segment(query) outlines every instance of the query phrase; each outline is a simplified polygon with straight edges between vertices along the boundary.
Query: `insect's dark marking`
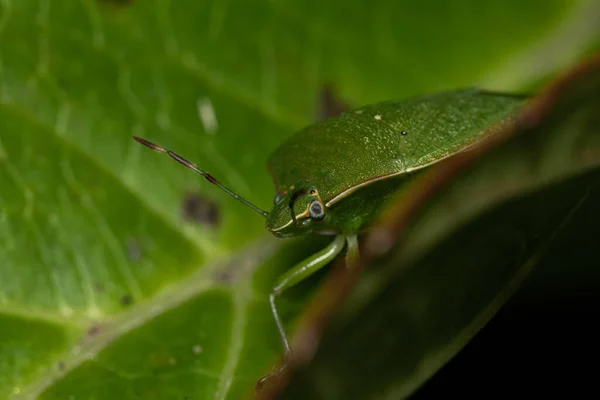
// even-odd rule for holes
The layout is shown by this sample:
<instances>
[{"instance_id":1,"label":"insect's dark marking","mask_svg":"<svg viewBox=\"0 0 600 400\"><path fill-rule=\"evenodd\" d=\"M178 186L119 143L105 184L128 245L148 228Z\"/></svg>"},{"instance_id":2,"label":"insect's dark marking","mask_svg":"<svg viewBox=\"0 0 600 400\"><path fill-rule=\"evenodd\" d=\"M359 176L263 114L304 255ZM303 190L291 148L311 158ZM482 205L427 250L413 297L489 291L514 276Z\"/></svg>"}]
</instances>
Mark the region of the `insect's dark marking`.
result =
<instances>
[{"instance_id":1,"label":"insect's dark marking","mask_svg":"<svg viewBox=\"0 0 600 400\"><path fill-rule=\"evenodd\" d=\"M122 296L121 295L120 302L122 306L128 306L132 304L133 303L133 299L131 295L127 294Z\"/></svg>"},{"instance_id":2,"label":"insect's dark marking","mask_svg":"<svg viewBox=\"0 0 600 400\"><path fill-rule=\"evenodd\" d=\"M294 192L293 193L291 197L290 196L289 207L292 216L292 220L293 220L295 224L297 222L294 211L294 206L295 202L298 198L306 193L306 189L305 188L301 188Z\"/></svg>"},{"instance_id":3,"label":"insect's dark marking","mask_svg":"<svg viewBox=\"0 0 600 400\"><path fill-rule=\"evenodd\" d=\"M134 136L133 138L139 143L155 151L165 153L167 152L167 150L145 139L140 137Z\"/></svg>"},{"instance_id":4,"label":"insect's dark marking","mask_svg":"<svg viewBox=\"0 0 600 400\"><path fill-rule=\"evenodd\" d=\"M176 161L190 169L194 170L198 169L196 165L186 159L175 153L169 150L167 150L167 154ZM210 182L214 182L216 181L214 177L207 173L203 173L204 177ZM208 178L210 177L211 179Z\"/></svg>"},{"instance_id":5,"label":"insect's dark marking","mask_svg":"<svg viewBox=\"0 0 600 400\"><path fill-rule=\"evenodd\" d=\"M218 226L220 219L219 210L217 204L208 198L194 193L187 193L184 198L181 207L181 217L187 222L194 222L207 227L214 228Z\"/></svg>"},{"instance_id":6,"label":"insect's dark marking","mask_svg":"<svg viewBox=\"0 0 600 400\"><path fill-rule=\"evenodd\" d=\"M57 364L57 368L59 371L63 371L65 368L65 363L63 361L59 361Z\"/></svg>"},{"instance_id":7,"label":"insect's dark marking","mask_svg":"<svg viewBox=\"0 0 600 400\"><path fill-rule=\"evenodd\" d=\"M337 116L349 110L350 108L336 93L335 89L329 84L324 84L319 93L317 112L317 121L323 120L328 118Z\"/></svg>"},{"instance_id":8,"label":"insect's dark marking","mask_svg":"<svg viewBox=\"0 0 600 400\"><path fill-rule=\"evenodd\" d=\"M211 175L207 173L205 176L205 179L211 183L214 184L218 183L217 182L217 180Z\"/></svg>"}]
</instances>

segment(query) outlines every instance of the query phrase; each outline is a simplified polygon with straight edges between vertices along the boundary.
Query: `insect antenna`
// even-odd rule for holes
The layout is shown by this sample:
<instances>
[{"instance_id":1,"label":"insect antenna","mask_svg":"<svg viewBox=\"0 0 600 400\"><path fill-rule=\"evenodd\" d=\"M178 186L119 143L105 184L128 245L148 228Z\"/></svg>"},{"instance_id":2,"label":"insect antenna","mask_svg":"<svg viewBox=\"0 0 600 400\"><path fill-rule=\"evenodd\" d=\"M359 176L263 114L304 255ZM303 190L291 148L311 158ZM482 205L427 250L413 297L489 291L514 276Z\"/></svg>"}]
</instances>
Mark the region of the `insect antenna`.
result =
<instances>
[{"instance_id":1,"label":"insect antenna","mask_svg":"<svg viewBox=\"0 0 600 400\"><path fill-rule=\"evenodd\" d=\"M292 217L293 222L297 224L297 222L293 208L296 200L301 196L306 193L306 189L304 188L300 188L293 192L288 204L289 206Z\"/></svg>"},{"instance_id":2,"label":"insect antenna","mask_svg":"<svg viewBox=\"0 0 600 400\"><path fill-rule=\"evenodd\" d=\"M264 217L268 217L268 213L233 192L222 184L215 178L210 173L200 170L196 165L179 155L170 150L164 148L145 139L133 135L134 140L143 145L155 151L167 154L176 161L191 170L201 175L209 182L215 185L237 200L249 207Z\"/></svg>"}]
</instances>

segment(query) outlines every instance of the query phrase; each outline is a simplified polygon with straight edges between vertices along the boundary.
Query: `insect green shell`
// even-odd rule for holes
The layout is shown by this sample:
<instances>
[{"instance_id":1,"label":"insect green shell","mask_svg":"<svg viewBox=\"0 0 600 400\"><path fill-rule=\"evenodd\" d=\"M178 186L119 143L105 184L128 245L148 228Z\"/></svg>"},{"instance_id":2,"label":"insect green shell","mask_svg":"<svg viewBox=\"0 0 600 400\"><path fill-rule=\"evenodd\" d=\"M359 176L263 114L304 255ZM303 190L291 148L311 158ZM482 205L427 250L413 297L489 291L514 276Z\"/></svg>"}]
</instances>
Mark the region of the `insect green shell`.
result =
<instances>
[{"instance_id":1,"label":"insect green shell","mask_svg":"<svg viewBox=\"0 0 600 400\"><path fill-rule=\"evenodd\" d=\"M281 145L272 155L268 164L277 192L276 201L266 221L267 230L281 237L298 235L310 232L323 233L349 233L359 231L399 183L399 177L442 160L481 140L494 124L504 123L524 101L523 97L472 89L445 92L398 101L392 101L371 105L344 113L339 116L306 127ZM321 203L325 216L318 221L311 217L308 207L316 200ZM370 191L376 191L378 196L370 195ZM374 185L378 181L389 181L382 184Z\"/></svg>"},{"instance_id":2,"label":"insect green shell","mask_svg":"<svg viewBox=\"0 0 600 400\"><path fill-rule=\"evenodd\" d=\"M286 359L290 359L291 349L283 323L277 311L276 300L284 291L302 281L332 261L346 248L346 265L353 266L359 257L357 234L365 229L411 171L416 171L450 156L478 142L489 133L491 127L505 123L524 101L523 97L473 90L441 93L399 101L387 102L364 107L307 127L293 136L275 151L268 163L277 191L271 212L266 211L244 199L226 187L210 174L176 153L140 137L133 137L136 141L155 151L168 154L174 160L204 177L208 181L265 218L267 229L277 236L284 237L313 233L337 235L328 246L294 266L277 279L269 296L269 303L284 350ZM283 370L285 365L263 378L259 383Z\"/></svg>"}]
</instances>

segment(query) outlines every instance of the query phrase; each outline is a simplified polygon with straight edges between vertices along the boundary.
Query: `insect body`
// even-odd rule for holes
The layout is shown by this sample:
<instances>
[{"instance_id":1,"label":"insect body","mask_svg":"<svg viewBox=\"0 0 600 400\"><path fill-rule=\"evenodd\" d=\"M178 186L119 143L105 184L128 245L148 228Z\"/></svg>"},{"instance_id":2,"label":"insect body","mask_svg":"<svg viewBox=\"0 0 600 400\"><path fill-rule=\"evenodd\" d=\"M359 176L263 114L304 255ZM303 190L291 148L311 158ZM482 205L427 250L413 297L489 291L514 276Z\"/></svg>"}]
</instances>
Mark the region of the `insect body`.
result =
<instances>
[{"instance_id":1,"label":"insect body","mask_svg":"<svg viewBox=\"0 0 600 400\"><path fill-rule=\"evenodd\" d=\"M336 236L327 247L290 269L276 282L269 298L272 311L287 357L291 352L286 333L277 311L276 299L282 292L298 283L329 263L346 248L347 263L351 265L359 254L357 237L369 224L401 183L405 174L424 168L456 153L483 139L491 126L505 122L523 102L523 97L482 91L474 89L448 92L367 106L306 127L281 145L270 158L268 165L277 192L272 210L267 212L243 199L224 186L209 174L175 153L140 138L134 138L139 142L157 151L167 153L178 162L202 175L209 181L266 218L266 229L278 237L289 237L312 233Z\"/></svg>"}]
</instances>

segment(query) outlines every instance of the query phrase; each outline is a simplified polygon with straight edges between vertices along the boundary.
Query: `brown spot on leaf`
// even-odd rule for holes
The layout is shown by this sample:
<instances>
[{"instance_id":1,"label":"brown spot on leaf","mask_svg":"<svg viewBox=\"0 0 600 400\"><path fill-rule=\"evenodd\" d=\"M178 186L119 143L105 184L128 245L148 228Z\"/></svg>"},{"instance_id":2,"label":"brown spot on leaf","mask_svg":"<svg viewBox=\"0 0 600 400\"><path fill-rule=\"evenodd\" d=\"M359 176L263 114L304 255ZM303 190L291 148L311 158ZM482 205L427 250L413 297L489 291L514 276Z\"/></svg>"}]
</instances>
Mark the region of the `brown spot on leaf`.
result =
<instances>
[{"instance_id":1,"label":"brown spot on leaf","mask_svg":"<svg viewBox=\"0 0 600 400\"><path fill-rule=\"evenodd\" d=\"M100 282L94 282L93 286L94 290L98 291L99 292L104 292L105 290L105 288L104 283Z\"/></svg>"},{"instance_id":2,"label":"brown spot on leaf","mask_svg":"<svg viewBox=\"0 0 600 400\"><path fill-rule=\"evenodd\" d=\"M93 337L99 334L102 330L102 326L98 324L91 325L87 332L88 337Z\"/></svg>"},{"instance_id":3,"label":"brown spot on leaf","mask_svg":"<svg viewBox=\"0 0 600 400\"><path fill-rule=\"evenodd\" d=\"M213 201L205 197L195 193L188 193L184 198L181 209L182 218L188 222L194 222L206 227L215 228L219 222L219 213L217 204Z\"/></svg>"},{"instance_id":4,"label":"brown spot on leaf","mask_svg":"<svg viewBox=\"0 0 600 400\"><path fill-rule=\"evenodd\" d=\"M253 259L236 259L229 262L216 270L215 271L212 276L216 283L223 284L233 284L238 281L240 275L246 272L253 267Z\"/></svg>"},{"instance_id":5,"label":"brown spot on leaf","mask_svg":"<svg viewBox=\"0 0 600 400\"><path fill-rule=\"evenodd\" d=\"M131 295L127 294L125 295L124 295L120 298L120 302L122 306L128 306L132 304L133 303L133 299Z\"/></svg>"},{"instance_id":6,"label":"brown spot on leaf","mask_svg":"<svg viewBox=\"0 0 600 400\"><path fill-rule=\"evenodd\" d=\"M230 284L235 282L237 276L236 271L236 267L233 265L229 265L224 268L215 271L214 275L214 279L217 283L224 284Z\"/></svg>"},{"instance_id":7,"label":"brown spot on leaf","mask_svg":"<svg viewBox=\"0 0 600 400\"><path fill-rule=\"evenodd\" d=\"M177 360L171 353L171 352L164 348L160 348L162 349L157 349L155 353L153 354L151 359L152 363L155 368L155 372L158 373L160 369L167 368L177 364Z\"/></svg>"}]
</instances>

